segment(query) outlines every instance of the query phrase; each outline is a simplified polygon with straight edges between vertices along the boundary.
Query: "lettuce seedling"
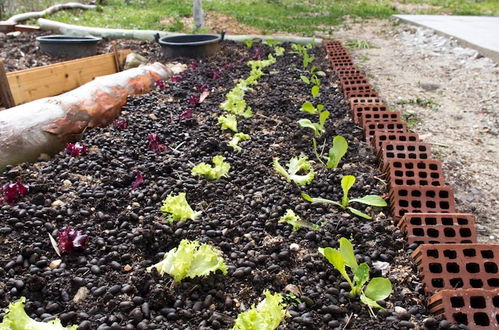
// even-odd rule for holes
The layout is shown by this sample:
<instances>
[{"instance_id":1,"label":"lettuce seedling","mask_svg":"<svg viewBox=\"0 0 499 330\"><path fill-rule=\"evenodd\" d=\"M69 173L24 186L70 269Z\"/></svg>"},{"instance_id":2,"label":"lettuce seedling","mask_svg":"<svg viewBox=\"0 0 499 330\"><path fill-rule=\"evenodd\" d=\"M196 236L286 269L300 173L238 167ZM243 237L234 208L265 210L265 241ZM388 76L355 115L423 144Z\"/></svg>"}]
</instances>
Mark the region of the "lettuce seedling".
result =
<instances>
[{"instance_id":1,"label":"lettuce seedling","mask_svg":"<svg viewBox=\"0 0 499 330\"><path fill-rule=\"evenodd\" d=\"M247 48L251 48L253 44L253 41L250 39L245 39L244 42Z\"/></svg>"},{"instance_id":2,"label":"lettuce seedling","mask_svg":"<svg viewBox=\"0 0 499 330\"><path fill-rule=\"evenodd\" d=\"M226 115L220 115L218 118L218 122L220 125L222 130L230 129L234 132L238 132L237 124L237 120L234 114L228 114Z\"/></svg>"},{"instance_id":3,"label":"lettuce seedling","mask_svg":"<svg viewBox=\"0 0 499 330\"><path fill-rule=\"evenodd\" d=\"M392 293L392 284L388 279L381 277L376 277L369 281L370 275L369 276L370 267L365 263L358 265L351 242L343 236L340 240L340 249L335 249L328 247L318 249L321 254L336 268L349 284L351 288L350 294L360 297L361 302L369 306L371 315L375 316L370 308L372 307L384 309L376 302L386 298ZM346 267L349 267L353 276L353 281L346 271Z\"/></svg>"},{"instance_id":4,"label":"lettuce seedling","mask_svg":"<svg viewBox=\"0 0 499 330\"><path fill-rule=\"evenodd\" d=\"M251 107L247 106L245 99L244 101L245 91L248 89L246 81L240 80L238 84L226 95L226 101L220 104L221 109L234 114L241 116L245 118L249 118L253 116L252 112Z\"/></svg>"},{"instance_id":5,"label":"lettuce seedling","mask_svg":"<svg viewBox=\"0 0 499 330\"><path fill-rule=\"evenodd\" d=\"M48 322L39 322L29 317L24 308L24 304L26 300L26 297L22 297L15 302L10 303L4 315L2 323L0 323L0 329L3 330L77 330L78 325L74 325L66 327L62 326L60 319L57 318Z\"/></svg>"},{"instance_id":6,"label":"lettuce seedling","mask_svg":"<svg viewBox=\"0 0 499 330\"><path fill-rule=\"evenodd\" d=\"M88 149L87 145L78 142L74 144L70 143L67 144L64 150L66 154L71 155L69 156L77 157L83 155L85 155L87 153Z\"/></svg>"},{"instance_id":7,"label":"lettuce seedling","mask_svg":"<svg viewBox=\"0 0 499 330\"><path fill-rule=\"evenodd\" d=\"M148 148L158 154L162 152L166 152L168 149L165 145L160 143L159 140L158 135L155 133L149 133L147 139L148 137Z\"/></svg>"},{"instance_id":8,"label":"lettuce seedling","mask_svg":"<svg viewBox=\"0 0 499 330\"><path fill-rule=\"evenodd\" d=\"M227 175L230 169L230 164L224 161L224 157L220 155L216 155L218 156L214 156L212 160L215 166L212 166L203 162L193 167L190 173L195 176L200 175L204 176L207 180L217 180L224 176L228 176Z\"/></svg>"},{"instance_id":9,"label":"lettuce seedling","mask_svg":"<svg viewBox=\"0 0 499 330\"><path fill-rule=\"evenodd\" d=\"M303 220L300 217L295 214L293 210L289 209L287 209L286 213L277 221L280 223L286 223L292 226L292 231L298 231L301 227L313 230L317 230L321 227L319 225L310 223L310 222Z\"/></svg>"},{"instance_id":10,"label":"lettuce seedling","mask_svg":"<svg viewBox=\"0 0 499 330\"><path fill-rule=\"evenodd\" d=\"M192 278L208 275L219 270L226 276L228 268L224 260L220 255L220 251L208 244L201 244L197 241L190 241L185 239L180 242L178 247L173 249L166 253L163 260L156 264L146 269L149 273L154 267L161 276L167 274L172 276L175 282L181 282L185 277Z\"/></svg>"},{"instance_id":11,"label":"lettuce seedling","mask_svg":"<svg viewBox=\"0 0 499 330\"><path fill-rule=\"evenodd\" d=\"M324 111L320 113L319 117L319 121L318 123L314 123L312 122L308 119L302 119L298 120L298 124L303 128L309 128L313 130L315 136L319 137L323 135L325 133L325 129L324 125L327 119L330 115L329 111Z\"/></svg>"},{"instance_id":12,"label":"lettuce seedling","mask_svg":"<svg viewBox=\"0 0 499 330\"><path fill-rule=\"evenodd\" d=\"M348 175L342 177L341 184L343 192L343 196L341 202L337 202L330 200L322 198L314 198L304 193L301 194L302 198L310 202L315 203L324 203L336 205L340 207L349 211L355 215L359 216L366 219L370 219L372 217L352 207L347 206L352 202L356 202L372 206L383 207L387 206L386 201L379 196L375 195L367 195L363 197L359 198L349 199L348 194L349 191L355 182L356 180L355 176Z\"/></svg>"},{"instance_id":13,"label":"lettuce seedling","mask_svg":"<svg viewBox=\"0 0 499 330\"><path fill-rule=\"evenodd\" d=\"M257 306L253 305L249 310L238 314L236 321L232 330L252 330L256 329L261 330L270 330L277 329L286 315L285 304L284 304L282 295L278 293L272 294L267 290L264 291L265 298Z\"/></svg>"},{"instance_id":14,"label":"lettuce seedling","mask_svg":"<svg viewBox=\"0 0 499 330\"><path fill-rule=\"evenodd\" d=\"M74 228L68 228L61 232L58 232L57 236L57 240L58 246L60 253L72 253L84 250L89 239L88 235L87 235L81 230Z\"/></svg>"},{"instance_id":15,"label":"lettuce seedling","mask_svg":"<svg viewBox=\"0 0 499 330\"><path fill-rule=\"evenodd\" d=\"M318 106L316 108L312 103L307 101L308 102L303 103L301 107L301 111L311 114L320 114L324 108L324 105L320 104L316 105Z\"/></svg>"},{"instance_id":16,"label":"lettuce seedling","mask_svg":"<svg viewBox=\"0 0 499 330\"><path fill-rule=\"evenodd\" d=\"M235 151L239 152L242 151L242 147L241 147L237 144L241 141L244 141L250 139L250 135L240 132L238 134L237 132L229 142L228 145L232 147Z\"/></svg>"},{"instance_id":17,"label":"lettuce seedling","mask_svg":"<svg viewBox=\"0 0 499 330\"><path fill-rule=\"evenodd\" d=\"M186 193L180 193L175 196L169 195L163 202L163 206L159 209L165 214L169 214L166 220L171 223L175 221L185 221L189 219L196 220L200 216L202 212L198 212L194 211L188 203L186 199Z\"/></svg>"},{"instance_id":18,"label":"lettuce seedling","mask_svg":"<svg viewBox=\"0 0 499 330\"><path fill-rule=\"evenodd\" d=\"M320 94L320 86L318 85L314 85L311 89L311 93L312 97L317 98Z\"/></svg>"},{"instance_id":19,"label":"lettuce seedling","mask_svg":"<svg viewBox=\"0 0 499 330\"><path fill-rule=\"evenodd\" d=\"M188 104L192 106L196 106L200 104L200 96L198 95L192 94L189 98L187 102Z\"/></svg>"},{"instance_id":20,"label":"lettuce seedling","mask_svg":"<svg viewBox=\"0 0 499 330\"><path fill-rule=\"evenodd\" d=\"M135 177L134 181L132 184L132 190L136 189L141 185L142 185L144 181L144 178L143 174L139 171L134 171L133 173Z\"/></svg>"},{"instance_id":21,"label":"lettuce seedling","mask_svg":"<svg viewBox=\"0 0 499 330\"><path fill-rule=\"evenodd\" d=\"M13 205L17 200L28 192L29 188L28 186L20 183L21 182L17 182L15 183L7 183L2 186L2 194L0 197L0 205L4 202L10 205Z\"/></svg>"},{"instance_id":22,"label":"lettuce seedling","mask_svg":"<svg viewBox=\"0 0 499 330\"><path fill-rule=\"evenodd\" d=\"M156 80L154 83L154 84L158 89L163 90L167 87L167 85L164 80Z\"/></svg>"},{"instance_id":23,"label":"lettuce seedling","mask_svg":"<svg viewBox=\"0 0 499 330\"><path fill-rule=\"evenodd\" d=\"M182 112L179 116L179 121L183 121L192 120L193 118L193 113L192 109L186 109L186 110Z\"/></svg>"},{"instance_id":24,"label":"lettuce seedling","mask_svg":"<svg viewBox=\"0 0 499 330\"><path fill-rule=\"evenodd\" d=\"M113 124L114 128L118 129L119 130L123 130L127 128L128 126L127 122L125 120L121 120L117 119L118 120L114 120Z\"/></svg>"},{"instance_id":25,"label":"lettuce seedling","mask_svg":"<svg viewBox=\"0 0 499 330\"><path fill-rule=\"evenodd\" d=\"M299 157L294 157L289 161L287 170L282 167L279 162L279 157L275 157L273 160L273 166L275 171L286 179L287 183L292 181L298 185L303 186L309 184L313 181L314 177L314 171L312 166L307 157L303 155ZM307 173L305 174L297 174L299 173Z\"/></svg>"},{"instance_id":26,"label":"lettuce seedling","mask_svg":"<svg viewBox=\"0 0 499 330\"><path fill-rule=\"evenodd\" d=\"M329 150L328 156L326 157L327 161L326 166L329 168L337 168L338 165L342 158L346 153L348 149L348 144L345 138L341 136L335 136L333 140L333 142L332 146Z\"/></svg>"}]
</instances>

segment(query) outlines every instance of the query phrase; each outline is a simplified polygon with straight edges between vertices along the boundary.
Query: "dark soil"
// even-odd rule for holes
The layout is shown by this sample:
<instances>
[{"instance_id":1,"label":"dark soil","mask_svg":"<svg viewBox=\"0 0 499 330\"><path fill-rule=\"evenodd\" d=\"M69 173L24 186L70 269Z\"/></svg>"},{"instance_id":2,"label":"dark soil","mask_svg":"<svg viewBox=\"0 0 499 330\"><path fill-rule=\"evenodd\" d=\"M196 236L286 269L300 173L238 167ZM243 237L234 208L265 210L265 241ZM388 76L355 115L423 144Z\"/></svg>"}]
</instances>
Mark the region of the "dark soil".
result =
<instances>
[{"instance_id":1,"label":"dark soil","mask_svg":"<svg viewBox=\"0 0 499 330\"><path fill-rule=\"evenodd\" d=\"M302 296L289 305L289 316L280 324L282 329L401 329L421 326L426 315L420 281L404 246L404 236L380 210L366 210L376 218L371 221L354 217L332 206L312 205L300 198L300 187L281 179L272 169L272 157L280 157L283 163L302 152L314 160L310 133L299 128L297 119L309 116L297 110L303 102L310 99L309 88L299 79L301 62L297 55L280 56L246 98L256 115L250 119L239 119L239 130L251 134L251 140L240 142L243 152L237 153L227 146L231 134L222 132L216 120L221 111L219 105L238 78L247 76L249 69L244 63L251 54L245 46L226 43L218 56L201 62L197 68L188 70L180 82L172 83L165 89L130 99L119 118L128 121L128 129L122 130L110 127L88 131L82 141L91 148L87 155L74 157L61 153L51 160L10 167L0 174L0 184L18 181L29 185L29 191L17 204L0 206L0 305L2 309L21 296L27 296L27 313L40 321L60 317L64 324L80 324L80 329L230 329L238 313L261 300L263 291L282 292L288 284L301 288ZM314 183L302 189L309 194L337 200L341 198L340 180L343 175L355 175L357 179L350 196L386 193L372 150L363 142L361 129L350 121L341 95L332 78L322 78L322 92L319 100L331 113L324 139L329 145L334 135L343 135L349 143L349 151L337 170L328 169L316 162ZM348 285L338 272L317 252L318 247L337 247L340 237L352 238L359 261L371 265L371 276L381 276L372 264L376 261L389 262L394 292L386 301L386 310L376 310L377 319L370 318L367 308L349 294ZM188 279L175 286L169 278L146 272L146 268L161 260L163 255L185 238L209 243L219 248L229 266L228 276L217 274L205 278ZM90 236L88 248L79 254L62 256L63 262L55 270L47 266L57 258L47 236L69 227L78 227ZM186 192L190 206L204 214L197 220L168 224L159 210L162 201L169 193ZM213 183L190 175L192 165L209 161L220 153L232 165L229 176ZM327 224L316 232L304 229L292 233L291 226L277 222L289 207L307 221ZM194 120L179 122L178 115L191 106L186 102L201 84L209 84L210 95L203 103L193 108ZM169 151L157 154L147 148L148 133L157 133L161 142L167 145ZM77 305L72 300L79 287L89 288L88 297ZM145 181L137 190L132 190L133 171L144 173ZM324 71L327 66L322 49L315 49L316 64ZM229 64L219 80L213 80L211 71ZM292 242L299 245L298 252L289 248ZM424 323L438 325L433 318Z\"/></svg>"}]
</instances>

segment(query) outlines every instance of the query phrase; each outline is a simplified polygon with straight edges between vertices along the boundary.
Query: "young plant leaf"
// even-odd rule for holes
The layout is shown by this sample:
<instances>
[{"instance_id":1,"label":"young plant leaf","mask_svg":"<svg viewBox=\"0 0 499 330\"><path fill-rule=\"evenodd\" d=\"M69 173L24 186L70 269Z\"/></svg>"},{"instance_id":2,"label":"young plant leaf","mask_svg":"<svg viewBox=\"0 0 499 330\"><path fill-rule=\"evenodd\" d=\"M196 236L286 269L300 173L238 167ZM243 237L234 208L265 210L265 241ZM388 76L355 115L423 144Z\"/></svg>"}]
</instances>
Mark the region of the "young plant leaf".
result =
<instances>
[{"instance_id":1,"label":"young plant leaf","mask_svg":"<svg viewBox=\"0 0 499 330\"><path fill-rule=\"evenodd\" d=\"M220 115L218 118L218 122L220 125L222 130L230 129L234 132L238 132L237 124L237 120L234 114L228 114L226 115Z\"/></svg>"},{"instance_id":2,"label":"young plant leaf","mask_svg":"<svg viewBox=\"0 0 499 330\"><path fill-rule=\"evenodd\" d=\"M355 295L359 295L361 294L361 290L362 288L369 279L369 266L365 263L361 263L358 267L354 272L354 286L355 286L351 293L351 294Z\"/></svg>"},{"instance_id":3,"label":"young plant leaf","mask_svg":"<svg viewBox=\"0 0 499 330\"><path fill-rule=\"evenodd\" d=\"M340 252L344 259L347 266L351 268L354 273L358 267L358 264L355 257L353 246L349 240L343 237L340 240Z\"/></svg>"},{"instance_id":4,"label":"young plant leaf","mask_svg":"<svg viewBox=\"0 0 499 330\"><path fill-rule=\"evenodd\" d=\"M355 215L359 216L368 220L370 220L373 218L367 214L364 213L356 209L351 207L347 207L348 210Z\"/></svg>"},{"instance_id":5,"label":"young plant leaf","mask_svg":"<svg viewBox=\"0 0 499 330\"><path fill-rule=\"evenodd\" d=\"M326 166L329 168L337 168L338 165L342 158L346 153L348 149L348 144L345 138L341 136L335 136L332 147L329 150L329 154Z\"/></svg>"},{"instance_id":6,"label":"young plant leaf","mask_svg":"<svg viewBox=\"0 0 499 330\"><path fill-rule=\"evenodd\" d=\"M169 214L166 220L172 223L175 221L185 221L189 219L196 220L202 213L194 211L188 203L186 199L186 193L180 193L174 197L171 193L163 202L163 206L159 209L164 213Z\"/></svg>"},{"instance_id":7,"label":"young plant leaf","mask_svg":"<svg viewBox=\"0 0 499 330\"><path fill-rule=\"evenodd\" d=\"M299 121L298 119L298 124L303 128L309 128L313 130L315 136L321 136L319 127L318 129L318 124L314 123L313 123L308 119L300 119Z\"/></svg>"},{"instance_id":8,"label":"young plant leaf","mask_svg":"<svg viewBox=\"0 0 499 330\"><path fill-rule=\"evenodd\" d=\"M322 155L322 151L320 155L317 150L317 143L315 138L312 139L313 145L314 153L317 159L324 165L326 165L322 159L321 155Z\"/></svg>"},{"instance_id":9,"label":"young plant leaf","mask_svg":"<svg viewBox=\"0 0 499 330\"><path fill-rule=\"evenodd\" d=\"M323 131L324 129L324 125L326 121L330 115L330 112L328 111L324 111L320 113L319 118L319 123L322 129Z\"/></svg>"},{"instance_id":10,"label":"young plant leaf","mask_svg":"<svg viewBox=\"0 0 499 330\"><path fill-rule=\"evenodd\" d=\"M279 157L274 158L273 162L273 166L276 172L283 176L288 182L292 181L298 185L302 186L308 184L312 182L314 178L314 172L313 168L311 164L306 156L300 156L291 158L288 164L288 168L287 170L279 164ZM301 172L305 172L308 174L298 174Z\"/></svg>"},{"instance_id":11,"label":"young plant leaf","mask_svg":"<svg viewBox=\"0 0 499 330\"><path fill-rule=\"evenodd\" d=\"M341 204L343 208L346 208L349 202L349 200L348 195L349 191L355 182L356 180L355 176L347 175L348 176L343 176L341 182L341 186L343 191L343 195L342 199Z\"/></svg>"},{"instance_id":12,"label":"young plant leaf","mask_svg":"<svg viewBox=\"0 0 499 330\"><path fill-rule=\"evenodd\" d=\"M300 79L307 84L310 84L310 82L309 78L303 75L302 76L301 74Z\"/></svg>"},{"instance_id":13,"label":"young plant leaf","mask_svg":"<svg viewBox=\"0 0 499 330\"><path fill-rule=\"evenodd\" d=\"M369 282L365 288L364 292L367 297L375 301L383 300L391 294L392 290L392 286L391 282L387 279L382 277L375 277Z\"/></svg>"},{"instance_id":14,"label":"young plant leaf","mask_svg":"<svg viewBox=\"0 0 499 330\"><path fill-rule=\"evenodd\" d=\"M255 329L262 330L272 330L277 329L286 315L285 304L284 305L282 295L278 293L271 294L268 290L264 291L265 299L256 306L252 305L251 309L238 314L236 321L232 330L251 330Z\"/></svg>"},{"instance_id":15,"label":"young plant leaf","mask_svg":"<svg viewBox=\"0 0 499 330\"><path fill-rule=\"evenodd\" d=\"M204 176L207 180L217 180L224 176L228 176L227 175L230 169L230 164L224 161L226 159L222 155L214 156L212 160L215 166L212 166L203 162L193 167L191 171L191 175L200 175Z\"/></svg>"},{"instance_id":16,"label":"young plant leaf","mask_svg":"<svg viewBox=\"0 0 499 330\"><path fill-rule=\"evenodd\" d=\"M319 92L320 88L318 85L314 85L311 89L311 95L315 98L317 98L319 96Z\"/></svg>"},{"instance_id":17,"label":"young plant leaf","mask_svg":"<svg viewBox=\"0 0 499 330\"><path fill-rule=\"evenodd\" d=\"M385 200L379 196L377 195L367 195L360 198L350 199L350 202L356 202L368 205L380 207L384 207L388 205L387 204Z\"/></svg>"},{"instance_id":18,"label":"young plant leaf","mask_svg":"<svg viewBox=\"0 0 499 330\"><path fill-rule=\"evenodd\" d=\"M345 268L346 264L344 258L341 253L337 250L330 247L325 247L327 248L320 248L318 249L319 253L323 255L330 263L333 267L337 269L340 273L350 285L353 290L354 286L350 278L347 273Z\"/></svg>"},{"instance_id":19,"label":"young plant leaf","mask_svg":"<svg viewBox=\"0 0 499 330\"><path fill-rule=\"evenodd\" d=\"M315 114L317 113L317 109L313 106L313 104L309 102L305 102L301 107L301 111L311 114Z\"/></svg>"},{"instance_id":20,"label":"young plant leaf","mask_svg":"<svg viewBox=\"0 0 499 330\"><path fill-rule=\"evenodd\" d=\"M312 203L318 203L333 204L341 207L341 204L337 202L328 199L320 198L314 198L305 193L302 192L301 195L304 199Z\"/></svg>"},{"instance_id":21,"label":"young plant leaf","mask_svg":"<svg viewBox=\"0 0 499 330\"><path fill-rule=\"evenodd\" d=\"M292 231L298 231L301 227L314 230L319 230L318 226L315 226L307 221L302 220L299 216L295 214L293 210L289 209L287 209L286 213L277 221L280 223L286 223L292 226Z\"/></svg>"},{"instance_id":22,"label":"young plant leaf","mask_svg":"<svg viewBox=\"0 0 499 330\"><path fill-rule=\"evenodd\" d=\"M232 147L235 151L239 152L242 151L242 147L237 144L241 141L244 141L250 139L250 135L240 132L238 134L237 132L229 142L228 145Z\"/></svg>"}]
</instances>

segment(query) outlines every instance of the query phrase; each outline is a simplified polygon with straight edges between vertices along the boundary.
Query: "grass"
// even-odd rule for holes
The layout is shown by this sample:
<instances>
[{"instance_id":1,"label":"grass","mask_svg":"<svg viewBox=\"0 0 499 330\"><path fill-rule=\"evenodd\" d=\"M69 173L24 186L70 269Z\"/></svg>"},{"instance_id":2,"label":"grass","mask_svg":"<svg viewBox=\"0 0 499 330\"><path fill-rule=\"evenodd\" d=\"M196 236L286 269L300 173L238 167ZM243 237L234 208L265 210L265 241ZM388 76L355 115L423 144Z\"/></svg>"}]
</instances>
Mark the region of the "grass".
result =
<instances>
[{"instance_id":1,"label":"grass","mask_svg":"<svg viewBox=\"0 0 499 330\"><path fill-rule=\"evenodd\" d=\"M384 19L398 13L404 13L403 9L396 7L392 1L384 0L306 0L302 1L288 0L206 0L202 2L205 11L216 11L231 16L240 22L261 29L264 33L283 32L310 35L319 30L327 30L330 26L342 24L348 16L354 21L373 18ZM127 3L123 0L107 0L101 11L68 11L55 14L50 18L67 23L91 26L137 29L149 29L174 31L191 29L183 24L181 19L192 15L192 0L131 0ZM425 6L412 12L414 13L442 13L460 15L499 15L499 1L495 0L399 0L398 3L437 6L433 7ZM49 3L57 1L43 0L39 2L20 0L3 0L11 4L8 8L15 8L17 12L22 11L29 4L34 7L37 2L39 8L30 8L31 10L44 8ZM170 18L170 24L165 26L159 22L164 18ZM226 28L230 33L230 25Z\"/></svg>"}]
</instances>

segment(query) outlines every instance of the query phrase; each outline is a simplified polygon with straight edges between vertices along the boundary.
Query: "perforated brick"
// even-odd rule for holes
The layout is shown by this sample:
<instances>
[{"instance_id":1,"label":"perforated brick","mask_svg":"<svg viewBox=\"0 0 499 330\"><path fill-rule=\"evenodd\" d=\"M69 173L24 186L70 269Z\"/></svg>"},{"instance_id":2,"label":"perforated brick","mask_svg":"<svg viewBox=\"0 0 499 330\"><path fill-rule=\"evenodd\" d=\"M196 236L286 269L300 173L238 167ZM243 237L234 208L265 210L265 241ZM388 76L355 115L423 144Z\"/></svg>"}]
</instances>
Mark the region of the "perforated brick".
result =
<instances>
[{"instance_id":1,"label":"perforated brick","mask_svg":"<svg viewBox=\"0 0 499 330\"><path fill-rule=\"evenodd\" d=\"M357 85L369 84L367 78L361 78L349 77L340 80L341 84L341 86L345 91L345 87L346 88Z\"/></svg>"},{"instance_id":2,"label":"perforated brick","mask_svg":"<svg viewBox=\"0 0 499 330\"><path fill-rule=\"evenodd\" d=\"M380 163L380 169L384 172L388 172L388 164L391 159L402 160L406 159L413 160L419 160L432 159L431 148L429 144L418 142L384 142L381 147L379 151L377 156Z\"/></svg>"},{"instance_id":3,"label":"perforated brick","mask_svg":"<svg viewBox=\"0 0 499 330\"><path fill-rule=\"evenodd\" d=\"M330 66L334 69L339 69L345 67L349 67L353 65L353 62L350 60L334 60L330 59L329 62Z\"/></svg>"},{"instance_id":4,"label":"perforated brick","mask_svg":"<svg viewBox=\"0 0 499 330\"><path fill-rule=\"evenodd\" d=\"M366 122L381 122L388 123L392 122L398 123L396 122L401 122L401 113L397 111L380 111L373 109L374 110L363 111L356 116L360 121L361 127ZM378 107L381 108L383 107ZM355 112L354 115L355 117Z\"/></svg>"},{"instance_id":5,"label":"perforated brick","mask_svg":"<svg viewBox=\"0 0 499 330\"><path fill-rule=\"evenodd\" d=\"M362 104L356 104L351 107L351 113L353 121L357 124L361 124L361 121L363 117L363 113L368 111L371 115L377 112L388 112L388 109L386 105L374 105L366 104L368 105Z\"/></svg>"},{"instance_id":6,"label":"perforated brick","mask_svg":"<svg viewBox=\"0 0 499 330\"><path fill-rule=\"evenodd\" d=\"M393 218L397 221L407 213L455 213L455 203L453 189L449 186L440 186L436 187L428 186L396 186L391 188L389 193L390 205Z\"/></svg>"},{"instance_id":7,"label":"perforated brick","mask_svg":"<svg viewBox=\"0 0 499 330\"><path fill-rule=\"evenodd\" d=\"M383 143L386 142L396 143L397 142L420 142L419 135L416 133L393 133L377 131L374 134L372 138L371 143L375 148L378 153L381 148Z\"/></svg>"},{"instance_id":8,"label":"perforated brick","mask_svg":"<svg viewBox=\"0 0 499 330\"><path fill-rule=\"evenodd\" d=\"M462 243L476 243L477 239L474 216L472 214L456 213L406 213L398 223L398 227L406 233L408 245L415 243L417 244Z\"/></svg>"},{"instance_id":9,"label":"perforated brick","mask_svg":"<svg viewBox=\"0 0 499 330\"><path fill-rule=\"evenodd\" d=\"M365 121L363 125L363 129L364 135L366 142L370 143L372 137L373 137L375 132L398 133L407 133L407 126L405 122L393 123L387 123L377 122Z\"/></svg>"},{"instance_id":10,"label":"perforated brick","mask_svg":"<svg viewBox=\"0 0 499 330\"><path fill-rule=\"evenodd\" d=\"M332 56L330 58L329 56L329 61L332 62L345 62L347 61L352 63L353 64L351 56L347 54L343 54L335 53L330 55Z\"/></svg>"},{"instance_id":11,"label":"perforated brick","mask_svg":"<svg viewBox=\"0 0 499 330\"><path fill-rule=\"evenodd\" d=\"M386 105L381 98L377 97L363 97L365 98L360 97L356 97L354 98L350 98L350 109L353 109L354 106L358 105L362 105L381 106L386 106Z\"/></svg>"},{"instance_id":12,"label":"perforated brick","mask_svg":"<svg viewBox=\"0 0 499 330\"><path fill-rule=\"evenodd\" d=\"M351 84L344 86L342 86L343 90L344 97L347 98L351 97L355 97L359 94L369 93L375 90L373 88L369 83L359 83L357 84Z\"/></svg>"},{"instance_id":13,"label":"perforated brick","mask_svg":"<svg viewBox=\"0 0 499 330\"><path fill-rule=\"evenodd\" d=\"M387 181L389 186L438 186L442 186L446 184L442 170L442 165L441 161L432 159L421 159L417 160L411 159L389 159L387 162Z\"/></svg>"},{"instance_id":14,"label":"perforated brick","mask_svg":"<svg viewBox=\"0 0 499 330\"><path fill-rule=\"evenodd\" d=\"M434 292L443 289L453 289L460 288L467 289L471 288L490 289L495 289L499 288L499 274L498 270L499 258L499 245L491 244L478 244L422 244L413 252L412 256L415 260L423 280L425 292Z\"/></svg>"},{"instance_id":15,"label":"perforated brick","mask_svg":"<svg viewBox=\"0 0 499 330\"><path fill-rule=\"evenodd\" d=\"M357 82L368 83L368 79L366 78L364 74L358 74L356 75L349 75L340 77L339 80L342 87L345 85L351 84L353 82Z\"/></svg>"},{"instance_id":16,"label":"perforated brick","mask_svg":"<svg viewBox=\"0 0 499 330\"><path fill-rule=\"evenodd\" d=\"M344 66L337 68L332 68L333 70L339 77L349 75L360 73L364 74L359 68L354 65L350 65L352 66Z\"/></svg>"},{"instance_id":17,"label":"perforated brick","mask_svg":"<svg viewBox=\"0 0 499 330\"><path fill-rule=\"evenodd\" d=\"M378 92L373 90L369 90L371 91L365 91L353 92L353 91L349 93L347 97L345 97L346 99L355 98L378 98L379 96Z\"/></svg>"},{"instance_id":18,"label":"perforated brick","mask_svg":"<svg viewBox=\"0 0 499 330\"><path fill-rule=\"evenodd\" d=\"M492 290L476 289L459 289L457 290L441 290L429 298L428 303L428 307L431 313L444 318L451 323L457 323L466 325L469 330L495 330L499 329L499 289Z\"/></svg>"}]
</instances>

